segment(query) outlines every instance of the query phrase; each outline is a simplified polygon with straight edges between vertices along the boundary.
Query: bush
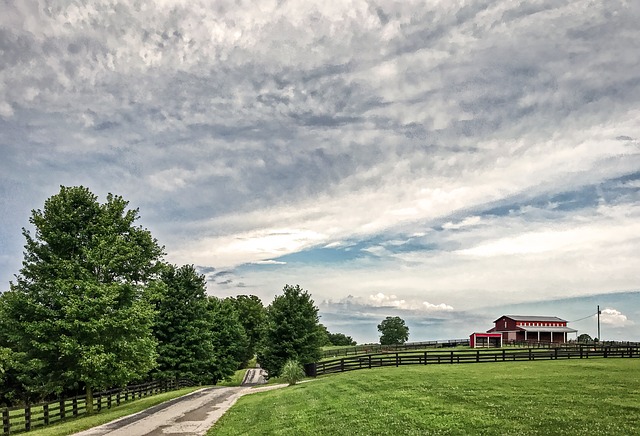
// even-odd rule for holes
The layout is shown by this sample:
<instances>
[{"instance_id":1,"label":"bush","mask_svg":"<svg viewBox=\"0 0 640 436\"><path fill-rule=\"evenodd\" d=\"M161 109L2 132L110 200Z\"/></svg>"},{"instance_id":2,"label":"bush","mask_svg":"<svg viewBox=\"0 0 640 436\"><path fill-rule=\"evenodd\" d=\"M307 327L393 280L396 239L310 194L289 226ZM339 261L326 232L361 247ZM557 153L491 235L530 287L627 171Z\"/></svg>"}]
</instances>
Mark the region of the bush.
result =
<instances>
[{"instance_id":1,"label":"bush","mask_svg":"<svg viewBox=\"0 0 640 436\"><path fill-rule=\"evenodd\" d=\"M305 377L304 371L301 365L295 360L291 359L287 360L282 369L280 377L290 385L288 386L294 385Z\"/></svg>"}]
</instances>

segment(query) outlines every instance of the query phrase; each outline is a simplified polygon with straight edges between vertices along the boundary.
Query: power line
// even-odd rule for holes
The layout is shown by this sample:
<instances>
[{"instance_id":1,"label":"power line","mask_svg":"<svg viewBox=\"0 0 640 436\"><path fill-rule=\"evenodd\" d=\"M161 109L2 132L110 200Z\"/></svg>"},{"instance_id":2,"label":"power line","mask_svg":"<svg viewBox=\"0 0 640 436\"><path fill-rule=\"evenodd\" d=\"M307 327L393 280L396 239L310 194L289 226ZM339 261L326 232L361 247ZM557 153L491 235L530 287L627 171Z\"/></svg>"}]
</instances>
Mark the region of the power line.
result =
<instances>
[{"instance_id":1,"label":"power line","mask_svg":"<svg viewBox=\"0 0 640 436\"><path fill-rule=\"evenodd\" d=\"M592 314L576 320L570 321L568 322L577 322L591 317L598 314L597 312Z\"/></svg>"}]
</instances>

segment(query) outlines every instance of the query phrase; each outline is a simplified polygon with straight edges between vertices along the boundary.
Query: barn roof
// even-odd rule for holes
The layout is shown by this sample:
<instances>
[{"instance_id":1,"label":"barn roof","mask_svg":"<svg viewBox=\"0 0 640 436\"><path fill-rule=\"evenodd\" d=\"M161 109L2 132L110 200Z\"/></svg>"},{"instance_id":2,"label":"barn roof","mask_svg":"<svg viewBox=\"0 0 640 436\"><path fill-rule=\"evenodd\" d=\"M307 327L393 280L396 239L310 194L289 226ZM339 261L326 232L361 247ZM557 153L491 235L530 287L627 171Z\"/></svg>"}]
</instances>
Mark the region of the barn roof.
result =
<instances>
[{"instance_id":1,"label":"barn roof","mask_svg":"<svg viewBox=\"0 0 640 436\"><path fill-rule=\"evenodd\" d=\"M541 316L531 316L509 315L504 315L493 322L496 322L505 317L511 319L515 321L536 322L567 322L567 321L557 317Z\"/></svg>"}]
</instances>

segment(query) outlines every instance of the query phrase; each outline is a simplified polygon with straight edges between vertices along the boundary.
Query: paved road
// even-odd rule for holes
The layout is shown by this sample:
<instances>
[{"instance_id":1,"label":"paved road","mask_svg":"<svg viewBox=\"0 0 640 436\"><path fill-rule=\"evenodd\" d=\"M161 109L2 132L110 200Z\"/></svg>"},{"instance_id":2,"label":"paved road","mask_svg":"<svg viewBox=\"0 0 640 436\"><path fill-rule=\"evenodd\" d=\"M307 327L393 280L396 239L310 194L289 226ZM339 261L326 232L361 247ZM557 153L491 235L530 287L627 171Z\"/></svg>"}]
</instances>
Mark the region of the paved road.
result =
<instances>
[{"instance_id":1,"label":"paved road","mask_svg":"<svg viewBox=\"0 0 640 436\"><path fill-rule=\"evenodd\" d=\"M249 386L265 383L264 371L260 369L249 369L245 375L245 379L242 387L221 387L205 388L179 398L174 399L150 408L146 410L76 434L76 436L147 436L178 435L197 436L204 435L211 426L234 404L240 396L257 391L278 388L286 385L273 385L255 388Z\"/></svg>"}]
</instances>

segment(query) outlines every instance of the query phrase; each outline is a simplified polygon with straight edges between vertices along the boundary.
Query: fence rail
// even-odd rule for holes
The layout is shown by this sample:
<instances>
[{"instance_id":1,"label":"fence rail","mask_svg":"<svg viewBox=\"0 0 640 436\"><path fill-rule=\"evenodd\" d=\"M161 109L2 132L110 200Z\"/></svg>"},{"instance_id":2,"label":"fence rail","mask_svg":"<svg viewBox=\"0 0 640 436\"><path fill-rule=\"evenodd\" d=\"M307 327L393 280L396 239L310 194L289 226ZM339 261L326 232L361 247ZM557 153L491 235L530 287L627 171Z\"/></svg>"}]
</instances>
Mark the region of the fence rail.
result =
<instances>
[{"instance_id":1,"label":"fence rail","mask_svg":"<svg viewBox=\"0 0 640 436\"><path fill-rule=\"evenodd\" d=\"M2 435L6 436L17 433L31 430L38 427L46 426L65 419L80 416L86 413L86 396L76 396L75 397L48 402L0 409L2 416ZM94 410L99 411L105 408L109 409L122 403L136 399L193 385L190 380L169 380L165 381L156 381L94 393L93 398Z\"/></svg>"},{"instance_id":2,"label":"fence rail","mask_svg":"<svg viewBox=\"0 0 640 436\"><path fill-rule=\"evenodd\" d=\"M484 349L441 351L406 351L374 353L322 361L305 365L306 374L313 377L327 374L378 367L410 365L449 364L518 361L550 360L567 359L608 358L619 357L640 358L640 345L628 345L626 346L601 346L541 348L511 349Z\"/></svg>"},{"instance_id":3,"label":"fence rail","mask_svg":"<svg viewBox=\"0 0 640 436\"><path fill-rule=\"evenodd\" d=\"M390 351L411 350L430 348L444 348L462 346L469 346L469 338L465 339L458 339L434 341L413 342L402 344L387 345L375 344L367 344L348 347L325 350L322 354L322 358L326 358L343 356L367 354L374 352Z\"/></svg>"}]
</instances>

